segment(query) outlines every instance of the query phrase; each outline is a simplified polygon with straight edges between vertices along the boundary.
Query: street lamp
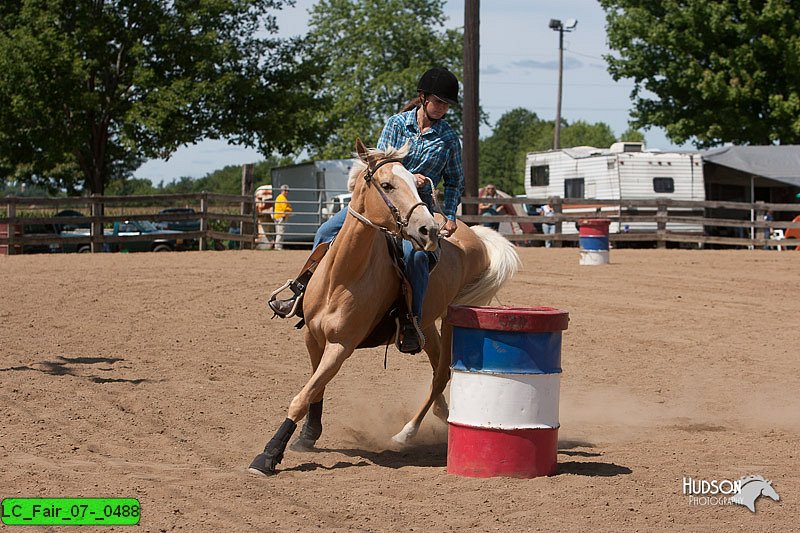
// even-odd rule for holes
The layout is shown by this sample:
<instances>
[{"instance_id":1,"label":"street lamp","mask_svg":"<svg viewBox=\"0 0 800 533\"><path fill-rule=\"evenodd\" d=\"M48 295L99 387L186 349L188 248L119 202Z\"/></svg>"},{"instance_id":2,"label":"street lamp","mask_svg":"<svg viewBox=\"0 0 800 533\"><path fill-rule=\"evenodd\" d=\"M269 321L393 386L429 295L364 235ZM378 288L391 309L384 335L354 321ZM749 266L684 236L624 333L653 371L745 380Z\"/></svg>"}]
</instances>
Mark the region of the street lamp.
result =
<instances>
[{"instance_id":1,"label":"street lamp","mask_svg":"<svg viewBox=\"0 0 800 533\"><path fill-rule=\"evenodd\" d=\"M559 32L559 65L558 88L557 105L555 121L554 143L553 145L554 149L560 149L560 131L561 111L562 89L563 67L563 36L564 32L571 32L576 28L578 20L574 19L569 19L563 24L561 20L555 19L551 19L548 26L553 30Z\"/></svg>"}]
</instances>

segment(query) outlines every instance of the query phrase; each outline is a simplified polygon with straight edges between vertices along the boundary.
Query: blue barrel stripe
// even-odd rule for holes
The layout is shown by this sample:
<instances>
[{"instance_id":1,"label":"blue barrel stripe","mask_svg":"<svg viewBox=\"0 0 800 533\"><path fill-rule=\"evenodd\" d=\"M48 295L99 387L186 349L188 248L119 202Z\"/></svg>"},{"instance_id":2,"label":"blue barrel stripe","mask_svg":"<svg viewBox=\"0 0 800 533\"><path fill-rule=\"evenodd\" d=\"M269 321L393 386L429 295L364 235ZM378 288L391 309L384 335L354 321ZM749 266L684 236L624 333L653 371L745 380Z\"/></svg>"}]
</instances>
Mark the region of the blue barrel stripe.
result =
<instances>
[{"instance_id":1,"label":"blue barrel stripe","mask_svg":"<svg viewBox=\"0 0 800 533\"><path fill-rule=\"evenodd\" d=\"M580 236L579 241L581 250L592 251L609 251L609 240L608 236Z\"/></svg>"},{"instance_id":2,"label":"blue barrel stripe","mask_svg":"<svg viewBox=\"0 0 800 533\"><path fill-rule=\"evenodd\" d=\"M453 327L452 368L456 370L490 373L523 374L544 374L561 372L561 342L562 336L561 331L546 333L512 332Z\"/></svg>"}]
</instances>

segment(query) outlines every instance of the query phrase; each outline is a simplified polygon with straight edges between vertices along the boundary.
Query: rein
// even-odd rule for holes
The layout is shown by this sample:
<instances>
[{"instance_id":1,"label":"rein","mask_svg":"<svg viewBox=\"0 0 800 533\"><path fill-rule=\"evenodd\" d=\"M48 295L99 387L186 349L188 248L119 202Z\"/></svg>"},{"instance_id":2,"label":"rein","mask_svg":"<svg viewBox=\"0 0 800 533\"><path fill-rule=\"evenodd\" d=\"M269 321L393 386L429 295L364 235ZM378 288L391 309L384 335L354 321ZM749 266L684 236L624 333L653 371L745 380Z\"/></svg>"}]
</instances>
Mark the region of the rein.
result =
<instances>
[{"instance_id":1,"label":"rein","mask_svg":"<svg viewBox=\"0 0 800 533\"><path fill-rule=\"evenodd\" d=\"M411 214L416 207L427 205L423 202L417 202L409 208L405 218L382 190L381 187L376 185L376 189L394 217L397 228L393 231L386 227L374 223L348 205L348 212L356 218L367 225L379 230L387 234L397 237L401 237L403 231L408 225ZM400 159L391 158L380 161L373 167L369 165L364 177L365 183L370 184L374 182L374 173L381 167L392 162L403 163Z\"/></svg>"}]
</instances>

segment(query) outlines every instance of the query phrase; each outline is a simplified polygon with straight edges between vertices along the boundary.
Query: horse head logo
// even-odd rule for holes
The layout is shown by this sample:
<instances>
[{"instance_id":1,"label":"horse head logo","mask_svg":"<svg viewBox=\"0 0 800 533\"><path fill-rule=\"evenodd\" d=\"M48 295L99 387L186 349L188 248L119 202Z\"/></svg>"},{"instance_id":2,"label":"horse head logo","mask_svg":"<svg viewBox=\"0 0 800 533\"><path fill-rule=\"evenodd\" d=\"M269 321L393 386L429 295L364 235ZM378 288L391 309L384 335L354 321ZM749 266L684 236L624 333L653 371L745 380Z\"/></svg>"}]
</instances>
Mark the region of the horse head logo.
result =
<instances>
[{"instance_id":1,"label":"horse head logo","mask_svg":"<svg viewBox=\"0 0 800 533\"><path fill-rule=\"evenodd\" d=\"M762 495L769 497L775 501L779 501L780 497L772 486L772 482L763 478L761 475L747 476L740 479L741 490L738 494L731 497L731 502L741 505L746 506L751 512L755 512L755 501Z\"/></svg>"}]
</instances>

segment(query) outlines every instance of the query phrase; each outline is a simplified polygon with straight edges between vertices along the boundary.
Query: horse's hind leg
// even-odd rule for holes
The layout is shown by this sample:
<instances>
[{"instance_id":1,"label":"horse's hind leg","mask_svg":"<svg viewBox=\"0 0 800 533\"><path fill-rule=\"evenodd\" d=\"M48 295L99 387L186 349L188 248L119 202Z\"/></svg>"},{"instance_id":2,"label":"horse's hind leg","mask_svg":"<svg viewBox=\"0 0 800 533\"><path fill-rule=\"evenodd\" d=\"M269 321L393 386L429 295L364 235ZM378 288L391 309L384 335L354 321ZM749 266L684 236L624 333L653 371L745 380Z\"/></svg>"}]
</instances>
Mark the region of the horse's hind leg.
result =
<instances>
[{"instance_id":1,"label":"horse's hind leg","mask_svg":"<svg viewBox=\"0 0 800 533\"><path fill-rule=\"evenodd\" d=\"M426 338L425 351L429 358L433 371L433 377L428 397L414 418L406 424L402 430L391 439L397 443L405 445L416 435L422 422L430 407L434 404L434 413L441 418L442 411L446 422L447 408L442 393L449 377L449 357L442 359L444 353L450 354L450 349L443 350L443 339L439 334L434 323L423 331ZM447 342L450 342L448 337Z\"/></svg>"}]
</instances>

